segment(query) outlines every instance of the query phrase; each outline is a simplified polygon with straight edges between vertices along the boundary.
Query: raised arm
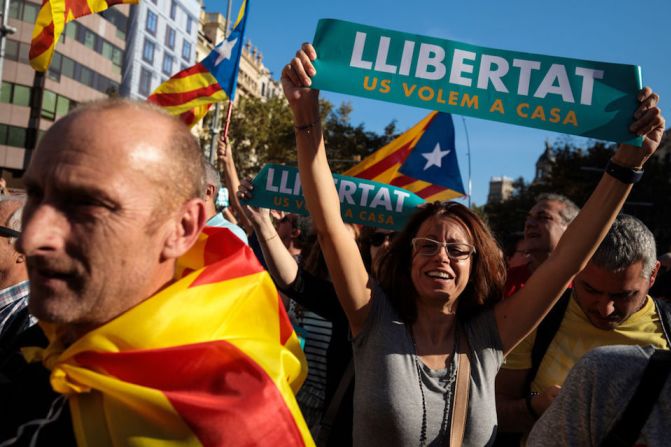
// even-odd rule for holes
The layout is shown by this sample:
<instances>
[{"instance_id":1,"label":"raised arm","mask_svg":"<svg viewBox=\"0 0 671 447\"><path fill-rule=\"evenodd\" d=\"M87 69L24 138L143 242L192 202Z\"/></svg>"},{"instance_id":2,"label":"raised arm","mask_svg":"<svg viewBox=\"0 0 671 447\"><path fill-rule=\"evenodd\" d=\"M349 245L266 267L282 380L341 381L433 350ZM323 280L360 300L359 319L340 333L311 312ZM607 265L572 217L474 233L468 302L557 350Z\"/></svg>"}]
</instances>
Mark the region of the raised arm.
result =
<instances>
[{"instance_id":1,"label":"raised arm","mask_svg":"<svg viewBox=\"0 0 671 447\"><path fill-rule=\"evenodd\" d=\"M609 174L605 173L579 214L568 227L552 254L534 273L529 279L524 288L511 297L497 304L495 311L495 315L505 354L511 351L515 345L534 329L553 305L577 273L583 269L601 242L621 208L632 187ZM621 144L611 159L612 163L625 169L640 169L657 148L663 135L665 122L657 105L659 97L647 87L639 95L640 105L634 116L634 121L630 128L632 132L644 136L644 143L642 148Z\"/></svg>"},{"instance_id":2,"label":"raised arm","mask_svg":"<svg viewBox=\"0 0 671 447\"><path fill-rule=\"evenodd\" d=\"M319 91L308 89L315 71L312 63L317 57L315 50L310 44L304 44L295 57L283 70L281 80L285 95L292 110L296 136L299 169L304 196L313 221L326 262L339 299L348 320L353 336L359 332L368 314L371 292L368 275L356 243L341 217L339 200L327 159L321 126L318 99Z\"/></svg>"},{"instance_id":3,"label":"raised arm","mask_svg":"<svg viewBox=\"0 0 671 447\"><path fill-rule=\"evenodd\" d=\"M270 217L270 211L265 208L258 208L245 205L243 209L253 228L257 236L268 270L276 284L281 289L286 289L296 278L298 270L298 266L296 261L282 242ZM244 199L251 199L253 196L253 185L247 180L243 180L240 185L237 197Z\"/></svg>"},{"instance_id":4,"label":"raised arm","mask_svg":"<svg viewBox=\"0 0 671 447\"><path fill-rule=\"evenodd\" d=\"M245 211L239 201L235 192L239 190L240 182L235 164L231 145L227 138L224 137L222 132L218 144L218 159L224 174L224 182L229 191L230 206L233 210L238 220L238 224L249 234L253 229L252 224L246 215Z\"/></svg>"}]
</instances>

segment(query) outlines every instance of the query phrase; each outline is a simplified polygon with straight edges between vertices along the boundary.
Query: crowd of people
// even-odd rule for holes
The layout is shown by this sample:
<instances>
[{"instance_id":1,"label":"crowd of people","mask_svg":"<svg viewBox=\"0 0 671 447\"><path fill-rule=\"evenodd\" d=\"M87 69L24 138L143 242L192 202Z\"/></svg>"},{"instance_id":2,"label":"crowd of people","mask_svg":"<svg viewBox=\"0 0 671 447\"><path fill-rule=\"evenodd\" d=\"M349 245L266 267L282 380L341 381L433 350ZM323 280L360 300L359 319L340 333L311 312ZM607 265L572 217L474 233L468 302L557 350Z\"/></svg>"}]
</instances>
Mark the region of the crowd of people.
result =
<instances>
[{"instance_id":1,"label":"crowd of people","mask_svg":"<svg viewBox=\"0 0 671 447\"><path fill-rule=\"evenodd\" d=\"M282 83L294 120L299 171L309 218L242 204L255 195L251 181L239 180L233 161L234 146L221 139L218 170L205 159L185 126L152 105L117 99L83 105L53 125L41 140L25 175L26 195L4 194L0 203L0 400L3 410L0 445L130 445L147 441L176 445L271 445L369 446L600 445L606 440L639 445L664 445L671 413L671 384L664 384L671 367L667 352L671 344L671 304L649 292L661 270L653 235L640 220L619 212L644 164L660 143L665 123L657 104L659 97L648 88L642 90L630 130L645 137L641 149L621 143L583 209L560 194L542 195L528 213L522 235L507 256L481 217L456 201L422 204L399 232L344 223L329 166L319 113L319 92L309 88L317 54L305 43L282 72ZM264 371L276 371L278 391L242 385L242 363L220 361L233 353L217 350L192 352L192 346L219 341L219 329L242 316L216 314L216 300L226 301L225 293L193 310L181 280L196 253L212 261L206 241L218 234L226 236L227 273L259 261L279 292L280 335L284 311L302 349L292 348L293 334L274 346ZM132 354L142 347L157 355L167 349L183 362L169 379L148 377ZM127 316L142 308L155 332L130 330ZM181 398L183 382L208 383L208 397ZM238 285L264 306L267 288ZM159 306L171 290L179 290L179 307ZM102 344L106 354L123 354L105 360L89 349ZM254 340L258 349L270 353L270 341ZM150 384L168 397L137 390ZM220 171L230 195L222 200ZM191 363L215 365L206 370L191 367ZM229 409L226 405L244 407L247 415ZM277 404L279 395L288 395L285 406ZM145 309L161 309L159 317ZM198 316L186 322L191 310Z\"/></svg>"}]
</instances>

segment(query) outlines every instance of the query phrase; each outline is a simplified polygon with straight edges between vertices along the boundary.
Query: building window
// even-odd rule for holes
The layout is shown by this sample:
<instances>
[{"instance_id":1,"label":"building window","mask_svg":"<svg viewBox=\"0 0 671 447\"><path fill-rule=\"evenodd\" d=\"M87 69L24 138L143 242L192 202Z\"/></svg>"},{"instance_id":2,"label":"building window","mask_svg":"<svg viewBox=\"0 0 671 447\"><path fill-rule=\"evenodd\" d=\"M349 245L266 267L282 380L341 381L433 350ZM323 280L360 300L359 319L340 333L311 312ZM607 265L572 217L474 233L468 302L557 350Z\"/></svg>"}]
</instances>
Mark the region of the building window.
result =
<instances>
[{"instance_id":1,"label":"building window","mask_svg":"<svg viewBox=\"0 0 671 447\"><path fill-rule=\"evenodd\" d=\"M192 18L189 16L187 16L186 25L186 30L189 35L191 35L192 31Z\"/></svg>"},{"instance_id":2,"label":"building window","mask_svg":"<svg viewBox=\"0 0 671 447\"><path fill-rule=\"evenodd\" d=\"M191 52L192 52L191 47L191 43L189 42L185 39L183 42L182 53L182 57L185 61L190 62Z\"/></svg>"},{"instance_id":3,"label":"building window","mask_svg":"<svg viewBox=\"0 0 671 447\"><path fill-rule=\"evenodd\" d=\"M152 72L142 67L140 72L139 93L145 96L149 96L151 92L151 84Z\"/></svg>"},{"instance_id":4,"label":"building window","mask_svg":"<svg viewBox=\"0 0 671 447\"><path fill-rule=\"evenodd\" d=\"M171 1L170 14L170 18L173 20L177 19L176 18L177 9L177 5L175 1Z\"/></svg>"},{"instance_id":5,"label":"building window","mask_svg":"<svg viewBox=\"0 0 671 447\"><path fill-rule=\"evenodd\" d=\"M156 14L150 10L147 10L146 27L146 31L155 36L157 32L158 18Z\"/></svg>"},{"instance_id":6,"label":"building window","mask_svg":"<svg viewBox=\"0 0 671 447\"><path fill-rule=\"evenodd\" d=\"M163 73L169 76L172 74L173 61L174 61L173 57L170 54L164 53L164 56L162 68Z\"/></svg>"},{"instance_id":7,"label":"building window","mask_svg":"<svg viewBox=\"0 0 671 447\"><path fill-rule=\"evenodd\" d=\"M153 64L154 60L155 44L151 41L147 39L145 39L143 49L143 54L142 56L143 60L151 64Z\"/></svg>"},{"instance_id":8,"label":"building window","mask_svg":"<svg viewBox=\"0 0 671 447\"><path fill-rule=\"evenodd\" d=\"M30 106L30 87L7 82L2 82L2 87L0 93L0 102L5 103L9 103L21 106Z\"/></svg>"},{"instance_id":9,"label":"building window","mask_svg":"<svg viewBox=\"0 0 671 447\"><path fill-rule=\"evenodd\" d=\"M173 49L175 48L176 34L175 30L168 26L166 26L165 43L166 47Z\"/></svg>"},{"instance_id":10,"label":"building window","mask_svg":"<svg viewBox=\"0 0 671 447\"><path fill-rule=\"evenodd\" d=\"M26 133L26 129L2 124L0 127L0 144L5 145L22 148L25 147Z\"/></svg>"}]
</instances>

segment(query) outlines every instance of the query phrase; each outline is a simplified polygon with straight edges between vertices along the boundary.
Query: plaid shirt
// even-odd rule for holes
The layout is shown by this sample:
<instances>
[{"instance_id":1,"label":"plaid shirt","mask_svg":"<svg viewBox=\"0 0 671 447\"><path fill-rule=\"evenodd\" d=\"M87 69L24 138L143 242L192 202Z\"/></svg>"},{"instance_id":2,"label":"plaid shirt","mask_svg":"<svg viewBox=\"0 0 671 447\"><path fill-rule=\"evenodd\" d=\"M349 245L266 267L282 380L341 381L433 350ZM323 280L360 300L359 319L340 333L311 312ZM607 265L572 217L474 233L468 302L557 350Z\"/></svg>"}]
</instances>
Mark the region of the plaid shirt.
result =
<instances>
[{"instance_id":1,"label":"plaid shirt","mask_svg":"<svg viewBox=\"0 0 671 447\"><path fill-rule=\"evenodd\" d=\"M4 289L0 291L0 339L5 335L5 331L11 324L17 313L27 306L29 294L29 281L26 280ZM31 315L29 321L21 328L21 332L37 322Z\"/></svg>"}]
</instances>

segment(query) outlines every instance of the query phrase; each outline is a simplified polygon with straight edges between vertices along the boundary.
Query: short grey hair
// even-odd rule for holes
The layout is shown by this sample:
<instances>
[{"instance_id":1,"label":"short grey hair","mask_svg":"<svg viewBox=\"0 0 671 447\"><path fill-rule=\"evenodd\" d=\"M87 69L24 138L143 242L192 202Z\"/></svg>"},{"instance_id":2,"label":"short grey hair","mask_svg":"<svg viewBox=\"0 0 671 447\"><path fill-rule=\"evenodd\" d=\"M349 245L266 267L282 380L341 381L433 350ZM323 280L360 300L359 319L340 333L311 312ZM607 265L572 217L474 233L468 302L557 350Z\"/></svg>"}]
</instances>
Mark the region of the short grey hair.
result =
<instances>
[{"instance_id":1,"label":"short grey hair","mask_svg":"<svg viewBox=\"0 0 671 447\"><path fill-rule=\"evenodd\" d=\"M605 238L593 256L590 262L606 270L614 272L622 270L637 262L643 262L643 277L650 278L656 263L656 248L654 236L648 228L638 219L629 215L621 214L617 217Z\"/></svg>"},{"instance_id":2,"label":"short grey hair","mask_svg":"<svg viewBox=\"0 0 671 447\"><path fill-rule=\"evenodd\" d=\"M21 230L23 209L25 205L27 198L26 194L11 194L0 198L0 203L7 202L17 202L21 204L9 217L7 221L7 227L20 232ZM15 243L17 238L13 237L8 238L11 243Z\"/></svg>"},{"instance_id":3,"label":"short grey hair","mask_svg":"<svg viewBox=\"0 0 671 447\"><path fill-rule=\"evenodd\" d=\"M563 195L554 193L544 193L536 196L536 203L543 201L553 201L558 202L564 205L562 209L559 212L559 214L562 219L564 224L567 225L571 223L579 213L580 209L576 204L567 197Z\"/></svg>"},{"instance_id":4,"label":"short grey hair","mask_svg":"<svg viewBox=\"0 0 671 447\"><path fill-rule=\"evenodd\" d=\"M203 156L202 161L205 176L203 184L202 197L205 200L208 187L210 185L214 186L218 190L221 185L221 181L220 174L212 164Z\"/></svg>"}]
</instances>

